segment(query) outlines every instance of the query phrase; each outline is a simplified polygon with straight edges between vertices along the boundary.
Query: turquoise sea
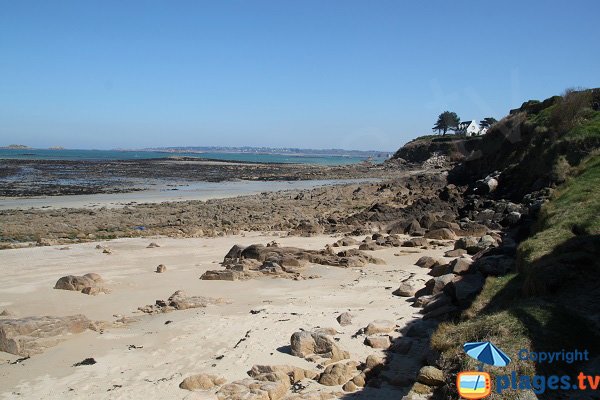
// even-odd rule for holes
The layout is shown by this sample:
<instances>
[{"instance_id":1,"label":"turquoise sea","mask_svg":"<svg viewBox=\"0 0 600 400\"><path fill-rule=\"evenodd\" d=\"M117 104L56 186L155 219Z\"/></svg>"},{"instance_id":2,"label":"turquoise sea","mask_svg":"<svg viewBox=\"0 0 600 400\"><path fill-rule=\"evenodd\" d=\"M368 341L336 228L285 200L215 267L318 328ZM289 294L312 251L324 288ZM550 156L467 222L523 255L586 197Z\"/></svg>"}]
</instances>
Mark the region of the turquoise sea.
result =
<instances>
[{"instance_id":1,"label":"turquoise sea","mask_svg":"<svg viewBox=\"0 0 600 400\"><path fill-rule=\"evenodd\" d=\"M337 155L333 156L309 155L294 155L253 153L197 152L192 153L178 152L179 153L156 151L112 150L88 150L66 149L57 150L43 149L0 149L0 159L31 159L54 160L122 160L141 159L162 158L182 156L222 160L274 163L295 163L329 165L340 165L351 164L365 161L367 157L345 156ZM375 162L383 162L384 158L371 160Z\"/></svg>"}]
</instances>

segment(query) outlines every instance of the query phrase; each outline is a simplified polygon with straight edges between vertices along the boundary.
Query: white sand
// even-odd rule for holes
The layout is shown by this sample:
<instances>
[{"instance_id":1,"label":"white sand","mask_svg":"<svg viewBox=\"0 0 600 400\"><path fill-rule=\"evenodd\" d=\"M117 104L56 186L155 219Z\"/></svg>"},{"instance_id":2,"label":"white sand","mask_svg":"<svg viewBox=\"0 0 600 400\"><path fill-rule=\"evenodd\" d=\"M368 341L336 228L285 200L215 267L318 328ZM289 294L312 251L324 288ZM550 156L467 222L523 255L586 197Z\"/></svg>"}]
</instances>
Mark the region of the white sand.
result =
<instances>
[{"instance_id":1,"label":"white sand","mask_svg":"<svg viewBox=\"0 0 600 400\"><path fill-rule=\"evenodd\" d=\"M320 279L297 281L269 278L247 281L203 281L198 278L205 270L222 268L218 263L233 244L268 243L274 237L253 233L244 236L198 239L122 239L105 242L113 251L109 256L94 248L97 243L71 245L69 250L57 250L63 246L5 250L1 251L0 309L9 309L19 316L85 314L89 319L115 321L113 315L138 316L140 321L121 328L110 328L102 334L90 331L72 337L56 346L17 365L8 364L20 357L0 352L0 398L37 399L160 399L202 398L199 394L180 389L178 385L186 375L204 372L218 374L230 381L247 377L246 372L254 364L289 364L314 369L314 364L277 350L288 345L291 334L300 328L335 327L341 334L340 346L351 352L352 359L364 360L367 355L380 352L364 345L364 337L350 338L356 331L376 319L391 319L402 325L419 315L406 299L390 294L410 272L425 277L427 271L412 264L423 254L440 256L443 249L429 250L407 255L393 256L400 251L414 249L390 248L369 253L388 261L386 265L370 265L361 270L319 266L308 267L306 274L320 274ZM168 297L178 289L186 290L187 294L229 298L233 303L151 316L135 312L137 308ZM100 273L113 293L89 297L81 293L52 289L57 279L67 274L80 275L90 272ZM281 244L319 250L338 239L326 236L275 238ZM352 326L338 326L335 316L349 310L354 316ZM87 357L96 358L97 365L71 367ZM161 263L167 266L167 273L157 275L153 270ZM145 248L152 241L159 243L161 248ZM249 338L233 348L249 330ZM128 349L129 345L144 346L140 349ZM253 316L250 310L262 310Z\"/></svg>"}]
</instances>

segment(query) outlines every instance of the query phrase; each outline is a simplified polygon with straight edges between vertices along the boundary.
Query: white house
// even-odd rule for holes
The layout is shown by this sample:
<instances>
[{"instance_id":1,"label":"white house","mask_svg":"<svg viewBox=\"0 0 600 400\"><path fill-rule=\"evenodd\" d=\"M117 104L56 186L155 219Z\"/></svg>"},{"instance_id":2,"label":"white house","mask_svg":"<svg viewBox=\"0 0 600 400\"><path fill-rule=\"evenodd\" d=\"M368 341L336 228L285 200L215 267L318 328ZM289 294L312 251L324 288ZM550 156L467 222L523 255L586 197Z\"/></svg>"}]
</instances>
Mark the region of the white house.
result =
<instances>
[{"instance_id":1,"label":"white house","mask_svg":"<svg viewBox=\"0 0 600 400\"><path fill-rule=\"evenodd\" d=\"M467 136L467 137L474 136L481 134L478 123L475 119L470 121L465 121L460 123L455 131L456 134L463 134Z\"/></svg>"}]
</instances>

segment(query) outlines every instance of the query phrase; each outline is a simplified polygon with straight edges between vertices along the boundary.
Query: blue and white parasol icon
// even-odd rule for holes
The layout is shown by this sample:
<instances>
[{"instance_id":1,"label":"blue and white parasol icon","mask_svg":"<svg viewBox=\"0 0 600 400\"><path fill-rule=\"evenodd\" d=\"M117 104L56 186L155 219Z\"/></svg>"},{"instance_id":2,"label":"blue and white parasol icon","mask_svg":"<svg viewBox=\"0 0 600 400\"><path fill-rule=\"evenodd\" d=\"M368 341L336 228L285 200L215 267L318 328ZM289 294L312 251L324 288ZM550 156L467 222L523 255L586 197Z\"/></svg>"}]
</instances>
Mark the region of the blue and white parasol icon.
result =
<instances>
[{"instance_id":1,"label":"blue and white parasol icon","mask_svg":"<svg viewBox=\"0 0 600 400\"><path fill-rule=\"evenodd\" d=\"M480 370L484 364L501 367L506 366L510 363L511 359L503 352L490 342L468 342L464 344L463 348L467 355L482 363Z\"/></svg>"}]
</instances>

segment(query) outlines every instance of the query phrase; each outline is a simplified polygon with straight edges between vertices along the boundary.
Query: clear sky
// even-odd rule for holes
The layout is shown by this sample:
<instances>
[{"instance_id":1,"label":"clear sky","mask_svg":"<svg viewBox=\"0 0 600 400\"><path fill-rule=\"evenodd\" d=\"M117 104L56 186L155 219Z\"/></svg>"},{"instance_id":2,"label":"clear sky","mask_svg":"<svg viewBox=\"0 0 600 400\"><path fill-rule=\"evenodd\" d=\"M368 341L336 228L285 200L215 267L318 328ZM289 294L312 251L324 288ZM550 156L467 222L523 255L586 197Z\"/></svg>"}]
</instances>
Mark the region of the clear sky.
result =
<instances>
[{"instance_id":1,"label":"clear sky","mask_svg":"<svg viewBox=\"0 0 600 400\"><path fill-rule=\"evenodd\" d=\"M542 99L561 92L568 87L600 87L600 34L598 27L600 1L400 1L366 0L182 1L0 0L0 145L19 143L36 147L101 148L199 145L256 146L394 150L412 137L430 133L438 114L445 110L456 111L462 120L503 116L529 98Z\"/></svg>"}]
</instances>

